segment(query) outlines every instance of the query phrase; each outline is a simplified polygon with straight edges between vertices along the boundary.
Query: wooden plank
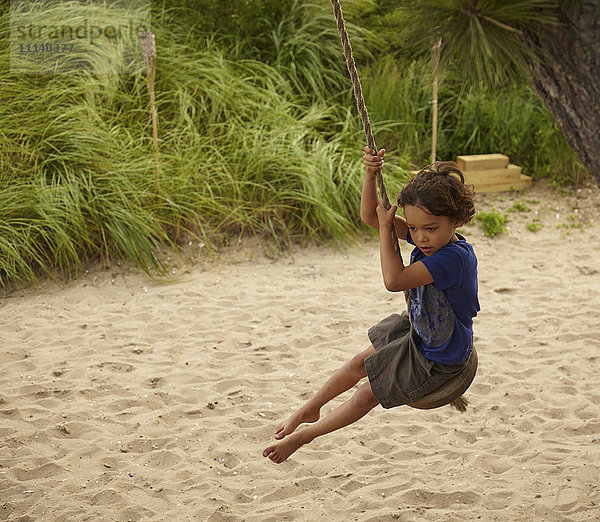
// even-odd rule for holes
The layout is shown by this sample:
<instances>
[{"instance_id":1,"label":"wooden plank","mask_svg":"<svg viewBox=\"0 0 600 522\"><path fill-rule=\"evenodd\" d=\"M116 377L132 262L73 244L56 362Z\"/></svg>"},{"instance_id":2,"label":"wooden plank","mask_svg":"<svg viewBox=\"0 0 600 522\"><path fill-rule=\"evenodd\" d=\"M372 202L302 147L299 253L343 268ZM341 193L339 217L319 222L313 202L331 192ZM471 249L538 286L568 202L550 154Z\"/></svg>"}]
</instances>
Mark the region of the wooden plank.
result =
<instances>
[{"instance_id":1,"label":"wooden plank","mask_svg":"<svg viewBox=\"0 0 600 522\"><path fill-rule=\"evenodd\" d=\"M475 183L513 180L518 181L522 173L521 167L510 163L507 168L483 170L464 171L465 182L473 184Z\"/></svg>"},{"instance_id":2,"label":"wooden plank","mask_svg":"<svg viewBox=\"0 0 600 522\"><path fill-rule=\"evenodd\" d=\"M478 193L496 192L514 190L520 190L526 188L531 185L532 181L531 177L525 175L521 175L519 180L503 181L496 181L489 183L481 183L475 184L474 190Z\"/></svg>"},{"instance_id":3,"label":"wooden plank","mask_svg":"<svg viewBox=\"0 0 600 522\"><path fill-rule=\"evenodd\" d=\"M483 154L479 155L466 155L458 156L456 161L459 167L463 172L473 170L478 170L501 169L507 167L509 163L509 159L508 156L501 154Z\"/></svg>"}]
</instances>

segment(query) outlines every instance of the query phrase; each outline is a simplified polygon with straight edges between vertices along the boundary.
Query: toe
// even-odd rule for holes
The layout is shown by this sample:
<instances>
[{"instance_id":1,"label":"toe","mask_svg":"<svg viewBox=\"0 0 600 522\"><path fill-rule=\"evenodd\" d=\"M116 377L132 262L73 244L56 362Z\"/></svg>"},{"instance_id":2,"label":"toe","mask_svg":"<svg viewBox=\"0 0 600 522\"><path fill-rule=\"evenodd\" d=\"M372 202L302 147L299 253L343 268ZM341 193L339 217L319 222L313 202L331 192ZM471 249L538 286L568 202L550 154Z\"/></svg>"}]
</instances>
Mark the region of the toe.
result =
<instances>
[{"instance_id":1,"label":"toe","mask_svg":"<svg viewBox=\"0 0 600 522\"><path fill-rule=\"evenodd\" d=\"M277 428L275 432L275 439L281 439L285 437L288 434L286 428L285 424L280 424Z\"/></svg>"},{"instance_id":2,"label":"toe","mask_svg":"<svg viewBox=\"0 0 600 522\"><path fill-rule=\"evenodd\" d=\"M263 454L264 457L268 457L273 451L273 448L271 447L269 447L265 449L262 454Z\"/></svg>"}]
</instances>

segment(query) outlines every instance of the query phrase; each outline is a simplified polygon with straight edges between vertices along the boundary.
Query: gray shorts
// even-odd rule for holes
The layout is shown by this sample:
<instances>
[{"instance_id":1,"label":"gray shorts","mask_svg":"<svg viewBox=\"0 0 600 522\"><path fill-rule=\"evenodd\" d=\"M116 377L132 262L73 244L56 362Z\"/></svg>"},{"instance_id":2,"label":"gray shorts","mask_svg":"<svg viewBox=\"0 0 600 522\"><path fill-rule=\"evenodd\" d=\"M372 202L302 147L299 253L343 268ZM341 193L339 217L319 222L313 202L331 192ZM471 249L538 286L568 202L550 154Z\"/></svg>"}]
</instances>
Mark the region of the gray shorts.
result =
<instances>
[{"instance_id":1,"label":"gray shorts","mask_svg":"<svg viewBox=\"0 0 600 522\"><path fill-rule=\"evenodd\" d=\"M407 312L400 314L393 314L371 327L367 333L376 352L365 359L365 366L373 394L384 408L390 408L414 402L424 397L461 372L467 361L457 365L445 365L427 359L418 348L418 335L410 323Z\"/></svg>"}]
</instances>

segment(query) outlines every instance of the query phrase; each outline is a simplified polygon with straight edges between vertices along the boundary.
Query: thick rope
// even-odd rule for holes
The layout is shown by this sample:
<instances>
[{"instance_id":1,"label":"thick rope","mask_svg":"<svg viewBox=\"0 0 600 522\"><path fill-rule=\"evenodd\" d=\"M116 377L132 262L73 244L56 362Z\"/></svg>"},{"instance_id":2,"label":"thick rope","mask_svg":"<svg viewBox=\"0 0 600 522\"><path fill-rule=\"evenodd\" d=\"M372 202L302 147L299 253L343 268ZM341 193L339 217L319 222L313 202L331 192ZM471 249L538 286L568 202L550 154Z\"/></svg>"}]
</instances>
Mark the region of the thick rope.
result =
<instances>
[{"instance_id":1,"label":"thick rope","mask_svg":"<svg viewBox=\"0 0 600 522\"><path fill-rule=\"evenodd\" d=\"M339 0L331 0L331 2L336 20L338 29L349 74L352 82L354 95L358 111L361 117L368 146L377 153L377 149L364 99L360 80L354 59L351 46L345 24L341 6ZM391 206L381 172L379 169L376 174L376 179L382 203L385 209L389 210ZM391 231L394 247L398 256L402 259L402 256L396 232L395 227L391 227Z\"/></svg>"}]
</instances>

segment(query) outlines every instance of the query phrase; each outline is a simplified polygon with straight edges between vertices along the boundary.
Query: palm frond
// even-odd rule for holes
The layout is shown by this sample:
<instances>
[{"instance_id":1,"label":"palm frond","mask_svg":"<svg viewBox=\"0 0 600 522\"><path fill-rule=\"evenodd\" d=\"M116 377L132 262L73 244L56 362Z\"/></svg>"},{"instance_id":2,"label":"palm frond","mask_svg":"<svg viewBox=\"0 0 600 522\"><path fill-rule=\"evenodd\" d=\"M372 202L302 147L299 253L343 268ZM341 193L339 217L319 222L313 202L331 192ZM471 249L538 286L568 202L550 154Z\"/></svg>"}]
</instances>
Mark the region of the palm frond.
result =
<instances>
[{"instance_id":1,"label":"palm frond","mask_svg":"<svg viewBox=\"0 0 600 522\"><path fill-rule=\"evenodd\" d=\"M443 43L441 63L446 67L451 63L457 64L467 77L473 78L474 82L484 81L490 84L505 80L516 80L521 76L527 67L528 60L533 57L533 51L523 43L520 37L524 31L532 30L542 24L551 24L558 23L558 3L545 0L415 0L408 5L400 8L413 23L406 29L407 39L420 48L424 56L433 42L442 37Z\"/></svg>"}]
</instances>

